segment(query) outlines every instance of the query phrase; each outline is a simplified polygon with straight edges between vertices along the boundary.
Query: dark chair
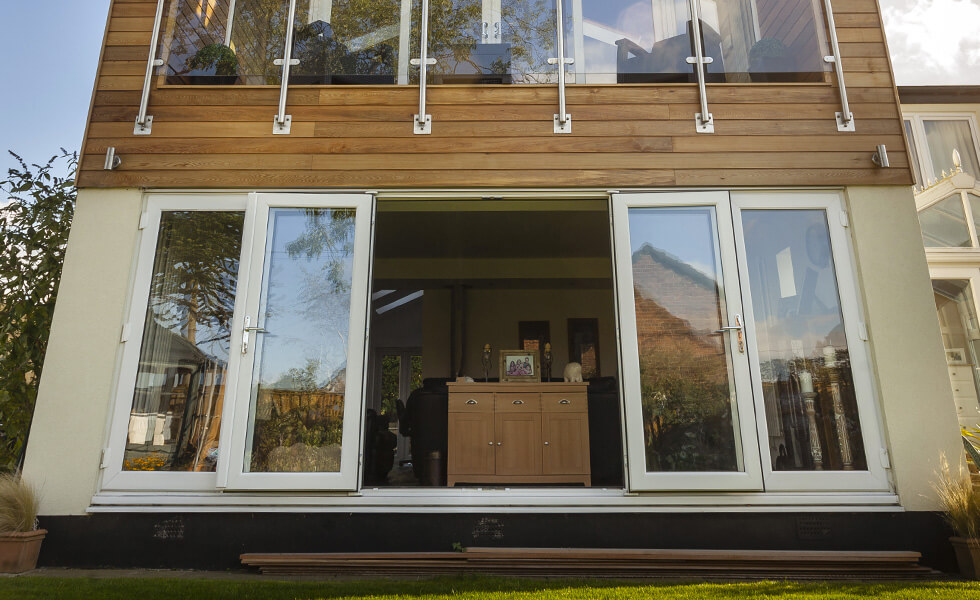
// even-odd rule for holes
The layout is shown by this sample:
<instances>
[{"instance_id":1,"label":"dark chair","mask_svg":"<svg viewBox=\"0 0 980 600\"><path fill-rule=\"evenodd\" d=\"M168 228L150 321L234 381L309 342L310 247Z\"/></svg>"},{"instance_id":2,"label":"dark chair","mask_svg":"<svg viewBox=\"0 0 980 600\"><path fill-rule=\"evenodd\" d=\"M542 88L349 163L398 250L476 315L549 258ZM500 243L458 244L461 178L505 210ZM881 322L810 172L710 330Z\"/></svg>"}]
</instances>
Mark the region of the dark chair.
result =
<instances>
[{"instance_id":1,"label":"dark chair","mask_svg":"<svg viewBox=\"0 0 980 600\"><path fill-rule=\"evenodd\" d=\"M624 485L622 457L623 453L621 427L619 385L615 377L598 377L589 380L588 395L588 406L592 485L596 487L619 487Z\"/></svg>"},{"instance_id":2,"label":"dark chair","mask_svg":"<svg viewBox=\"0 0 980 600\"><path fill-rule=\"evenodd\" d=\"M446 459L448 452L448 388L445 384L451 379L435 378L424 379L422 387L415 390L410 394L405 404L404 414L400 417L399 430L402 435L410 438L413 471L421 486L444 486L446 482Z\"/></svg>"},{"instance_id":3,"label":"dark chair","mask_svg":"<svg viewBox=\"0 0 980 600\"><path fill-rule=\"evenodd\" d=\"M693 35L690 20L687 33L659 41L648 51L629 39L617 40L617 83L674 83L693 82L697 80L694 65L688 63L687 58L695 55L692 43ZM721 36L702 20L701 24L705 55L711 57L714 61L706 70L706 74L713 72L724 72L721 46Z\"/></svg>"}]
</instances>

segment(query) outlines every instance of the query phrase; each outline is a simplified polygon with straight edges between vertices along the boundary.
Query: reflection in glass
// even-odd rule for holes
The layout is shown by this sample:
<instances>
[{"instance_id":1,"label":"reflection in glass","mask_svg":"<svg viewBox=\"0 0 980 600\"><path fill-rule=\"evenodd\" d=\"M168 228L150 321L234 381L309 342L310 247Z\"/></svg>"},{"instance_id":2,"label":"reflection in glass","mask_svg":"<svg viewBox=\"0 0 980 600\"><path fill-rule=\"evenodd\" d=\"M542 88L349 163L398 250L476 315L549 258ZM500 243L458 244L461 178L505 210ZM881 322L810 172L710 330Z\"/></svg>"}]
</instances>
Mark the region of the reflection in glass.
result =
<instances>
[{"instance_id":1,"label":"reflection in glass","mask_svg":"<svg viewBox=\"0 0 980 600\"><path fill-rule=\"evenodd\" d=\"M409 47L413 13L411 1L393 0L298 0L297 5L293 58L300 62L292 68L290 80L292 84L408 84L410 54L413 47Z\"/></svg>"},{"instance_id":2,"label":"reflection in glass","mask_svg":"<svg viewBox=\"0 0 980 600\"><path fill-rule=\"evenodd\" d=\"M978 403L977 356L980 345L980 323L977 316L974 299L969 280L933 280L934 295L949 371L954 400L961 425L974 428L980 420L980 407Z\"/></svg>"},{"instance_id":3,"label":"reflection in glass","mask_svg":"<svg viewBox=\"0 0 980 600\"><path fill-rule=\"evenodd\" d=\"M773 470L867 470L848 351L825 210L743 210L742 215L748 273L753 305L770 454Z\"/></svg>"},{"instance_id":4,"label":"reflection in glass","mask_svg":"<svg viewBox=\"0 0 980 600\"><path fill-rule=\"evenodd\" d=\"M169 84L225 85L232 84L259 85L278 85L281 80L281 66L275 66L274 61L283 57L286 27L288 16L288 0L169 0L165 9L159 52L164 61L161 71Z\"/></svg>"},{"instance_id":5,"label":"reflection in glass","mask_svg":"<svg viewBox=\"0 0 980 600\"><path fill-rule=\"evenodd\" d=\"M257 325L267 332L257 334L245 462L246 470L252 472L338 472L340 468L342 429L345 405L348 330L349 326L355 215L353 210L273 208L270 213L262 291Z\"/></svg>"},{"instance_id":6,"label":"reflection in glass","mask_svg":"<svg viewBox=\"0 0 980 600\"><path fill-rule=\"evenodd\" d=\"M811 0L699 0L703 14L706 53L712 57L717 42L722 56L707 66L708 80L731 82L780 82L823 81L825 72L830 71L831 65L822 59L829 53L825 34L826 26L819 4Z\"/></svg>"},{"instance_id":7,"label":"reflection in glass","mask_svg":"<svg viewBox=\"0 0 980 600\"><path fill-rule=\"evenodd\" d=\"M566 18L566 54L576 58L571 70L575 73L574 83L613 83L680 82L695 81L694 70L685 60L694 54L689 33L690 13L688 0L655 0L643 2L632 0L564 0L564 14ZM706 55L719 57L717 34L705 27L705 41L714 40L714 48L706 48Z\"/></svg>"},{"instance_id":8,"label":"reflection in glass","mask_svg":"<svg viewBox=\"0 0 980 600\"><path fill-rule=\"evenodd\" d=\"M954 167L952 155L954 149L959 152L963 171L976 177L980 177L980 168L976 151L976 146L968 120L923 120L923 125L926 137L926 142L932 165L931 179L940 180L943 176L943 171L952 172Z\"/></svg>"},{"instance_id":9,"label":"reflection in glass","mask_svg":"<svg viewBox=\"0 0 980 600\"><path fill-rule=\"evenodd\" d=\"M557 81L557 67L548 64L548 58L556 56L556 13L554 0L430 0L429 33L428 44L429 56L436 59L437 63L429 68L431 83L459 83L510 84L553 83ZM417 34L413 34L412 48L418 48Z\"/></svg>"},{"instance_id":10,"label":"reflection in glass","mask_svg":"<svg viewBox=\"0 0 980 600\"><path fill-rule=\"evenodd\" d=\"M162 212L151 278L151 283L123 465L125 471L215 471L218 439L228 365L231 322L234 308L244 216L242 212L187 212Z\"/></svg>"},{"instance_id":11,"label":"reflection in glass","mask_svg":"<svg viewBox=\"0 0 980 600\"><path fill-rule=\"evenodd\" d=\"M922 177L920 163L911 121L905 119L904 125L906 136L908 140L909 154L909 160L912 166L915 183L916 186L923 186L924 184Z\"/></svg>"},{"instance_id":12,"label":"reflection in glass","mask_svg":"<svg viewBox=\"0 0 980 600\"><path fill-rule=\"evenodd\" d=\"M632 208L629 212L630 235L639 357L644 441L647 471L735 471L741 469L734 410L734 388L731 363L725 338L713 333L724 325L726 311L719 258L714 208Z\"/></svg>"},{"instance_id":13,"label":"reflection in glass","mask_svg":"<svg viewBox=\"0 0 980 600\"><path fill-rule=\"evenodd\" d=\"M925 247L970 247L972 243L969 227L964 212L962 197L958 192L921 211L918 215Z\"/></svg>"}]
</instances>

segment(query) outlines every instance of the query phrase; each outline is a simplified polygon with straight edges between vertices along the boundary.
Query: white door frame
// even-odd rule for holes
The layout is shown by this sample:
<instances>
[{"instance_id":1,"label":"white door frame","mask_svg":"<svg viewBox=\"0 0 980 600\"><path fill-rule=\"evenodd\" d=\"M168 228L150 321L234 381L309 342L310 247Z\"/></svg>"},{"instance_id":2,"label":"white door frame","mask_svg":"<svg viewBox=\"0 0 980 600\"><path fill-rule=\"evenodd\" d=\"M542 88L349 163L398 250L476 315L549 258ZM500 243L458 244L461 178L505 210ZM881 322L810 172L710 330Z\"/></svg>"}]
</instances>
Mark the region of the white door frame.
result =
<instances>
[{"instance_id":1,"label":"white door frame","mask_svg":"<svg viewBox=\"0 0 980 600\"><path fill-rule=\"evenodd\" d=\"M857 278L852 266L849 235L843 224L844 207L842 194L834 191L782 192L751 191L741 192L732 191L731 196L736 239L745 240L741 212L750 209L798 210L815 209L824 211L827 218L839 297L867 466L867 471L773 471L769 445L760 443L766 491L801 491L810 490L833 491L882 491L891 489L878 452L884 449L875 402L875 389L872 381L869 349L862 331ZM752 377L757 409L760 441L767 438L761 375L759 368L759 352L745 247L743 242L736 246L745 307L746 331L753 370Z\"/></svg>"},{"instance_id":2,"label":"white door frame","mask_svg":"<svg viewBox=\"0 0 980 600\"><path fill-rule=\"evenodd\" d=\"M347 371L340 471L335 472L289 473L244 473L244 458L250 407L250 392L254 361L259 344L253 344L242 358L241 324L237 325L238 343L232 350L241 357L237 374L239 391L232 402L226 403L226 411L233 405L232 413L223 418L219 456L218 488L257 490L357 490L359 478L361 424L363 419L363 393L365 378L365 352L367 329L373 196L369 194L252 193L250 197L254 203L255 214L249 260L256 271L267 272L266 245L271 208L350 208L355 210L355 235L351 287L351 301L347 341ZM257 317L265 278L256 273L251 279L244 297L241 319L248 314L256 327L262 323Z\"/></svg>"},{"instance_id":3,"label":"white door frame","mask_svg":"<svg viewBox=\"0 0 980 600\"><path fill-rule=\"evenodd\" d=\"M141 218L141 233L128 316L123 328L126 333L122 342L122 356L110 415L109 438L103 461L105 468L101 488L105 490L172 490L176 491L215 490L216 472L138 471L124 471L123 467L129 426L150 292L150 287L162 212L171 211L189 212L228 211L243 212L244 224L230 343L233 349L240 344L241 317L240 313L248 278L248 250L254 213L248 206L246 194L215 194L203 193L198 195L178 194L152 194L147 196L145 211ZM227 415L225 411L234 397L238 357L233 350L229 355L228 368L225 383L222 423ZM222 435L219 439L219 454L224 443Z\"/></svg>"},{"instance_id":4,"label":"white door frame","mask_svg":"<svg viewBox=\"0 0 980 600\"><path fill-rule=\"evenodd\" d=\"M628 465L628 486L631 491L743 491L764 489L760 465L748 354L739 351L737 336L726 334L735 392L733 411L733 425L737 435L736 448L741 464L741 470L736 472L648 472L645 463L636 316L633 286L631 245L629 231L629 208L696 207L715 207L715 225L716 270L721 274L728 324L734 324L736 315L743 314L734 250L735 242L731 216L729 193L724 191L700 192L613 193L612 204L615 239L616 282L621 331L619 338Z\"/></svg>"}]
</instances>

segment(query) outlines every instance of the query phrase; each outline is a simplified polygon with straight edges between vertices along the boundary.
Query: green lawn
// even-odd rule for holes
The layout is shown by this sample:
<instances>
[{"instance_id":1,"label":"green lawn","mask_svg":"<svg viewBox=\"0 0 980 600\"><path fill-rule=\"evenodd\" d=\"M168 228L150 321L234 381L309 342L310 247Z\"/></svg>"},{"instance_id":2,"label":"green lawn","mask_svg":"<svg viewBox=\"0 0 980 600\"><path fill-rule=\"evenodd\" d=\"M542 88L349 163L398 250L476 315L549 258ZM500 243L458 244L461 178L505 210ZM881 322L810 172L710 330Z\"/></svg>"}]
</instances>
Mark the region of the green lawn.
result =
<instances>
[{"instance_id":1,"label":"green lawn","mask_svg":"<svg viewBox=\"0 0 980 600\"><path fill-rule=\"evenodd\" d=\"M479 600L519 599L524 600L623 600L665 598L691 600L737 599L783 600L850 599L878 598L887 600L926 599L947 600L980 600L980 583L951 582L933 583L805 583L771 582L745 583L640 584L571 580L551 581L472 577L452 577L415 581L319 582L315 583L161 578L132 579L122 578L74 578L22 576L0 580L0 600L68 599L101 600L227 600L236 599L308 600L353 598L367 600L422 598L426 599Z\"/></svg>"}]
</instances>

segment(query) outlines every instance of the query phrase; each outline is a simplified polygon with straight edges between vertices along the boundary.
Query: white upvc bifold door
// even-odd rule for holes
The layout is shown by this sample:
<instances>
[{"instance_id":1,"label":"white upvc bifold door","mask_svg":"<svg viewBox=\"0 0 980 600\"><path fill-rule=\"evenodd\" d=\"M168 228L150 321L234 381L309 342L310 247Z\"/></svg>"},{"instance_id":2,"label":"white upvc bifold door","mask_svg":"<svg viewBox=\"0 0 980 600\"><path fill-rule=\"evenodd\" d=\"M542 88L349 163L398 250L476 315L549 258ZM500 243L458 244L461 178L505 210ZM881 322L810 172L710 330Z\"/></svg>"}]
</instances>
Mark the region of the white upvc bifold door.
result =
<instances>
[{"instance_id":1,"label":"white upvc bifold door","mask_svg":"<svg viewBox=\"0 0 980 600\"><path fill-rule=\"evenodd\" d=\"M218 487L241 489L355 490L357 477L370 252L371 196L360 194L254 194L255 212L248 282L232 350L238 360L236 396L223 425Z\"/></svg>"},{"instance_id":2,"label":"white upvc bifold door","mask_svg":"<svg viewBox=\"0 0 980 600\"><path fill-rule=\"evenodd\" d=\"M753 414L750 376L737 271L733 252L734 239L728 192L615 194L613 198L617 282L620 314L626 425L630 488L638 490L762 490L763 484Z\"/></svg>"},{"instance_id":3,"label":"white upvc bifold door","mask_svg":"<svg viewBox=\"0 0 980 600\"><path fill-rule=\"evenodd\" d=\"M612 197L630 489L639 491L720 490L813 491L883 491L888 489L868 354L863 339L856 282L852 266L841 195L837 192L737 192L732 191L617 194Z\"/></svg>"}]
</instances>

